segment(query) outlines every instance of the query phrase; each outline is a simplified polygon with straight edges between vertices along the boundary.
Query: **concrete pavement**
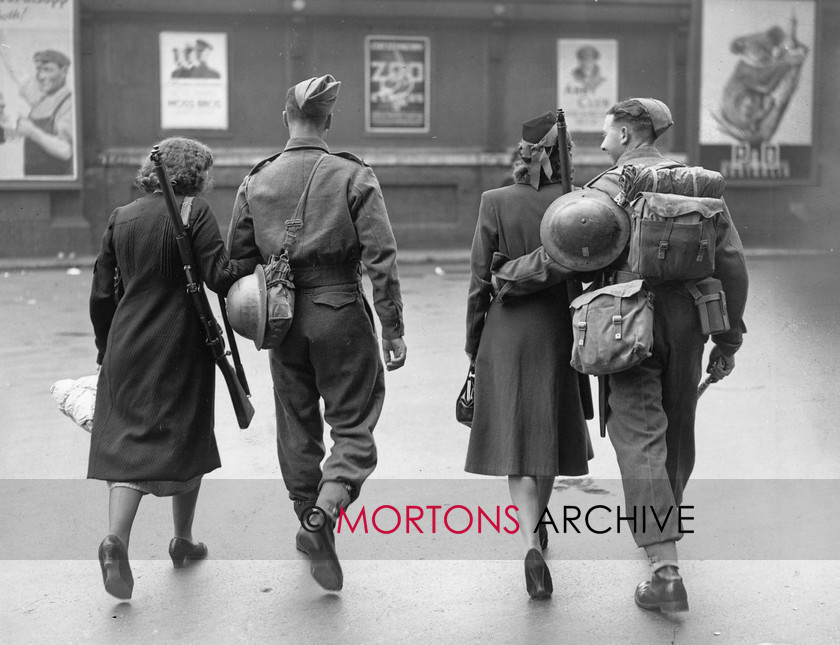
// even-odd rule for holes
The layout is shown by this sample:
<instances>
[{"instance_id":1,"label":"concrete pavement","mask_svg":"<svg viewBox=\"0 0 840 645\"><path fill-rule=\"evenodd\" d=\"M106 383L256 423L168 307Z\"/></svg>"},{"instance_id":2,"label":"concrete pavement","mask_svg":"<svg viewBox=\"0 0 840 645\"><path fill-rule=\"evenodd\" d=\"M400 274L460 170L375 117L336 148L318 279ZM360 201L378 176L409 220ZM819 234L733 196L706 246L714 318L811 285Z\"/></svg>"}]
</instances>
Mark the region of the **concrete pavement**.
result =
<instances>
[{"instance_id":1,"label":"concrete pavement","mask_svg":"<svg viewBox=\"0 0 840 645\"><path fill-rule=\"evenodd\" d=\"M339 594L323 593L308 576L307 563L292 546L296 527L274 456L273 407L266 355L239 338L257 413L249 430L239 431L222 389L217 398L217 432L224 467L206 478L198 506L195 534L210 547L210 560L175 572L165 550L172 532L168 500L144 499L132 534L131 555L136 584L133 600L121 604L103 591L95 551L107 527L107 492L103 483L84 480L89 436L59 413L48 392L52 382L91 373L96 357L86 306L90 269L0 267L0 410L3 414L0 480L0 621L3 643L267 643L293 641L305 643L454 643L550 641L576 643L840 643L840 558L837 545L840 444L834 383L840 369L840 344L837 340L840 293L834 283L838 263L833 255L752 254L747 340L732 377L710 388L701 401L698 419L698 463L685 503L695 505L694 532L679 545L692 611L674 618L645 613L633 605L632 589L647 574L644 560L627 533L550 535L549 557L556 592L549 602L530 601L525 593L518 538L499 531L455 533L446 530L403 533L343 533L337 539L345 573L345 589ZM468 365L462 351L467 270L463 255L420 255L402 265L409 353L406 368L387 375L388 397L377 432L381 463L358 503L370 512L383 506L504 507L509 503L504 479L473 477L462 472L468 432L454 421L452 407ZM613 449L590 427L596 453L589 478L559 479L551 505L604 506L611 509L623 503Z\"/></svg>"}]
</instances>

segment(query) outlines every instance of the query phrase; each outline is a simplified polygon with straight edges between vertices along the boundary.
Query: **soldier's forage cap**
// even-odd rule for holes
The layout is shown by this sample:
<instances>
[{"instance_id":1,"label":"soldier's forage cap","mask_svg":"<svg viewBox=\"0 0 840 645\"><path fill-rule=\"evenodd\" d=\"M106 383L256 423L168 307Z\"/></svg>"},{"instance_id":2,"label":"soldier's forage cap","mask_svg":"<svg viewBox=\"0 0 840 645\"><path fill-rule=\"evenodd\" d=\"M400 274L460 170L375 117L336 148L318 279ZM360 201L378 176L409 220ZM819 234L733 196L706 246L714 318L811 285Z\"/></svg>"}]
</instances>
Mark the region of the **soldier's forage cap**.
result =
<instances>
[{"instance_id":1,"label":"soldier's forage cap","mask_svg":"<svg viewBox=\"0 0 840 645\"><path fill-rule=\"evenodd\" d=\"M522 140L519 146L519 152L522 159L529 167L529 178L531 186L538 191L540 187L540 172L541 168L549 180L553 179L553 172L549 156L550 149L557 144L558 136L557 117L555 111L549 111L522 124Z\"/></svg>"},{"instance_id":2,"label":"soldier's forage cap","mask_svg":"<svg viewBox=\"0 0 840 645\"><path fill-rule=\"evenodd\" d=\"M637 98L636 100L643 105L651 119L655 134L657 138L671 127L674 123L671 114L670 110L666 104L659 100L651 98Z\"/></svg>"},{"instance_id":3,"label":"soldier's forage cap","mask_svg":"<svg viewBox=\"0 0 840 645\"><path fill-rule=\"evenodd\" d=\"M55 50L43 50L35 53L33 57L33 61L47 63L51 62L56 64L61 67L67 67L70 63L70 59L62 53Z\"/></svg>"},{"instance_id":4,"label":"soldier's forage cap","mask_svg":"<svg viewBox=\"0 0 840 645\"><path fill-rule=\"evenodd\" d=\"M522 140L529 143L534 144L539 143L550 131L557 122L556 112L550 111L522 123Z\"/></svg>"},{"instance_id":5,"label":"soldier's forage cap","mask_svg":"<svg viewBox=\"0 0 840 645\"><path fill-rule=\"evenodd\" d=\"M296 100L301 111L310 116L321 117L331 115L338 95L341 82L336 80L332 75L327 74L323 76L310 78L297 84L294 91Z\"/></svg>"},{"instance_id":6,"label":"soldier's forage cap","mask_svg":"<svg viewBox=\"0 0 840 645\"><path fill-rule=\"evenodd\" d=\"M596 60L600 58L600 53L598 49L591 45L585 45L576 50L576 57L580 60Z\"/></svg>"}]
</instances>

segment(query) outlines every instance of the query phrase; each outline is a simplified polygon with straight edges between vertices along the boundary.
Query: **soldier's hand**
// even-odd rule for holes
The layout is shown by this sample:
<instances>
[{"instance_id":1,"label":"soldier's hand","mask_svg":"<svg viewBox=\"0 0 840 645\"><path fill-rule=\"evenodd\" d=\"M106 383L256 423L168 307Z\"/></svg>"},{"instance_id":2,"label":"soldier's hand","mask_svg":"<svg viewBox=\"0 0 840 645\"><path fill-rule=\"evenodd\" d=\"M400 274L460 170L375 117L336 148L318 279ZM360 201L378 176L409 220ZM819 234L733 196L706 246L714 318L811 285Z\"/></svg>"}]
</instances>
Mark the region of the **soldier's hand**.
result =
<instances>
[{"instance_id":1,"label":"soldier's hand","mask_svg":"<svg viewBox=\"0 0 840 645\"><path fill-rule=\"evenodd\" d=\"M715 345L710 352L709 361L706 372L710 374L712 378L712 382L716 382L726 377L731 373L735 366L735 362L734 355L727 356Z\"/></svg>"},{"instance_id":2,"label":"soldier's hand","mask_svg":"<svg viewBox=\"0 0 840 645\"><path fill-rule=\"evenodd\" d=\"M405 362L407 353L407 347L405 341L402 337L389 340L383 338L382 342L383 355L385 364L388 371L396 370L403 366Z\"/></svg>"}]
</instances>

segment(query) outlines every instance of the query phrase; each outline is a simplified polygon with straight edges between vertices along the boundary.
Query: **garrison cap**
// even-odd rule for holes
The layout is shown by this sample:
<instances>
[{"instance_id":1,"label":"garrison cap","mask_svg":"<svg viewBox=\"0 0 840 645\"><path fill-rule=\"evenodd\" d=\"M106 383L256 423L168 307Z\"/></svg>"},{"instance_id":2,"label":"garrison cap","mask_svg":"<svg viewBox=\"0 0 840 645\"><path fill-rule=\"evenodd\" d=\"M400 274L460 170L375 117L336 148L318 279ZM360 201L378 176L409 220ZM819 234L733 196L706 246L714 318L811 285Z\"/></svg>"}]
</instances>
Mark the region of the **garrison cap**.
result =
<instances>
[{"instance_id":1,"label":"garrison cap","mask_svg":"<svg viewBox=\"0 0 840 645\"><path fill-rule=\"evenodd\" d=\"M295 85L294 91L295 97L301 112L310 116L319 117L327 116L332 113L340 87L341 82L336 80L332 75L328 74L323 76L310 78Z\"/></svg>"},{"instance_id":2,"label":"garrison cap","mask_svg":"<svg viewBox=\"0 0 840 645\"><path fill-rule=\"evenodd\" d=\"M557 122L556 112L550 111L522 123L522 137L523 141L534 144L539 143Z\"/></svg>"},{"instance_id":3,"label":"garrison cap","mask_svg":"<svg viewBox=\"0 0 840 645\"><path fill-rule=\"evenodd\" d=\"M33 61L47 63L51 62L56 64L61 67L66 67L70 65L70 59L62 53L58 51L49 49L36 52L33 57Z\"/></svg>"},{"instance_id":4,"label":"garrison cap","mask_svg":"<svg viewBox=\"0 0 840 645\"><path fill-rule=\"evenodd\" d=\"M655 134L657 138L673 125L673 121L670 110L666 104L659 100L651 98L637 98L636 100L645 108L652 122Z\"/></svg>"},{"instance_id":5,"label":"garrison cap","mask_svg":"<svg viewBox=\"0 0 840 645\"><path fill-rule=\"evenodd\" d=\"M596 47L587 44L579 48L576 52L576 57L580 60L595 60L599 59L600 53Z\"/></svg>"},{"instance_id":6,"label":"garrison cap","mask_svg":"<svg viewBox=\"0 0 840 645\"><path fill-rule=\"evenodd\" d=\"M195 48L198 50L212 49L212 45L206 41L202 39L198 39L195 44Z\"/></svg>"}]
</instances>

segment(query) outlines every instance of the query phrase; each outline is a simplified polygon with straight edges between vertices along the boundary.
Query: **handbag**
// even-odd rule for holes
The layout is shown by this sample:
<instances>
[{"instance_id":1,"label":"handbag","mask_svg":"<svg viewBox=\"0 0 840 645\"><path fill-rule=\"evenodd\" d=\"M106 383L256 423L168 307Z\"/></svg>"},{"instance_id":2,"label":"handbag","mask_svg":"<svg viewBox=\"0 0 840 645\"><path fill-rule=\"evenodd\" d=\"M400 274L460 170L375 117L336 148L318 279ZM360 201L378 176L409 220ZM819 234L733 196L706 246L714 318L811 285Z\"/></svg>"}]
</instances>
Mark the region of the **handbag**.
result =
<instances>
[{"instance_id":1,"label":"handbag","mask_svg":"<svg viewBox=\"0 0 840 645\"><path fill-rule=\"evenodd\" d=\"M619 372L634 367L652 354L654 313L653 304L653 294L648 291L643 280L639 279L586 291L571 302L574 343L570 365L580 373L599 376Z\"/></svg>"},{"instance_id":2,"label":"handbag","mask_svg":"<svg viewBox=\"0 0 840 645\"><path fill-rule=\"evenodd\" d=\"M466 380L457 398L455 412L457 421L471 428L474 410L474 392L475 370L474 364L471 363Z\"/></svg>"}]
</instances>

